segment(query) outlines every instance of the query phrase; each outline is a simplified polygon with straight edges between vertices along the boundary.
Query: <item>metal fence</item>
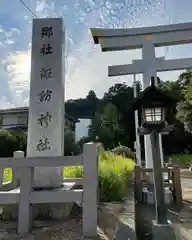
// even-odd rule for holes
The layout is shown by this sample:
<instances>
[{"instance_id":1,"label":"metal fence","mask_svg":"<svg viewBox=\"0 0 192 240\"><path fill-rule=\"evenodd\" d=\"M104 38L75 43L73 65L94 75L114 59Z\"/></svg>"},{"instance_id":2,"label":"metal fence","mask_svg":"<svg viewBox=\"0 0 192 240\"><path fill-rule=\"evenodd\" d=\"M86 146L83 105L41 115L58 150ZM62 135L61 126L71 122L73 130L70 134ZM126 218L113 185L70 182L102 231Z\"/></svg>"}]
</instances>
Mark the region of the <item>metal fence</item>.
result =
<instances>
[{"instance_id":1,"label":"metal fence","mask_svg":"<svg viewBox=\"0 0 192 240\"><path fill-rule=\"evenodd\" d=\"M96 145L92 143L84 144L83 155L73 156L46 157L34 158L33 157L27 158L0 158L0 180L2 180L3 170L5 168L19 169L23 172L20 176L20 187L18 191L0 191L0 205L13 204L18 204L18 233L25 233L29 232L32 226L32 214L31 212L32 204L45 203L58 203L81 202L83 206L83 237L93 237L97 235L97 216L98 194L97 190L98 184L98 157ZM67 191L51 190L47 190L35 191L32 187L33 175L34 167L78 166L83 164L83 180L82 178L83 189L72 189Z\"/></svg>"}]
</instances>

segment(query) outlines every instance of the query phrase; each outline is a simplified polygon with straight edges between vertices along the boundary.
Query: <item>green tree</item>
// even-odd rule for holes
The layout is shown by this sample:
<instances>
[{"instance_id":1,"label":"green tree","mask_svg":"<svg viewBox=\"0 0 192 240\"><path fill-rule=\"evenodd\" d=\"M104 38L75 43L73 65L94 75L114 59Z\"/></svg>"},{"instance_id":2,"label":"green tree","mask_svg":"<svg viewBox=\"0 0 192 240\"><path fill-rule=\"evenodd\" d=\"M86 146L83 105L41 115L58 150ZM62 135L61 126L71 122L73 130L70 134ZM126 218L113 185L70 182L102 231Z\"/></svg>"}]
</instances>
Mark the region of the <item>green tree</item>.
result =
<instances>
[{"instance_id":1,"label":"green tree","mask_svg":"<svg viewBox=\"0 0 192 240\"><path fill-rule=\"evenodd\" d=\"M117 96L121 94L127 93L129 89L128 85L125 83L118 83L109 88L109 90L104 94L104 98L109 100L113 100L113 97Z\"/></svg>"},{"instance_id":2,"label":"green tree","mask_svg":"<svg viewBox=\"0 0 192 240\"><path fill-rule=\"evenodd\" d=\"M96 136L98 136L100 132L101 128L101 114L97 112L96 112L93 118L92 119L91 123L88 127L88 136L93 140L97 139L96 138Z\"/></svg>"},{"instance_id":3,"label":"green tree","mask_svg":"<svg viewBox=\"0 0 192 240\"><path fill-rule=\"evenodd\" d=\"M177 106L177 117L184 125L186 130L192 133L192 72L191 70L187 70L180 75L179 78L178 83L179 81L181 92L181 98Z\"/></svg>"},{"instance_id":4,"label":"green tree","mask_svg":"<svg viewBox=\"0 0 192 240\"><path fill-rule=\"evenodd\" d=\"M105 106L104 111L101 119L102 123L102 127L106 127L113 132L114 132L115 129L119 127L119 122L120 118L118 110L116 106L111 103L109 103Z\"/></svg>"},{"instance_id":5,"label":"green tree","mask_svg":"<svg viewBox=\"0 0 192 240\"><path fill-rule=\"evenodd\" d=\"M103 111L103 113L96 113L94 119L93 117L92 123L89 128L89 136L90 136L92 140L96 140L98 138L99 141L102 142L105 148L112 148L116 146L120 141L123 133L123 130L120 129L119 123L120 115L116 106L111 103L108 103L105 107Z\"/></svg>"},{"instance_id":6,"label":"green tree","mask_svg":"<svg viewBox=\"0 0 192 240\"><path fill-rule=\"evenodd\" d=\"M90 108L91 117L92 117L94 116L98 106L99 101L97 97L95 92L92 90L91 89L88 93L88 95L86 97L87 100Z\"/></svg>"},{"instance_id":7,"label":"green tree","mask_svg":"<svg viewBox=\"0 0 192 240\"><path fill-rule=\"evenodd\" d=\"M10 131L1 129L0 132L0 157L11 157L13 156L13 152L19 150L26 151L27 139L27 137L25 133L21 133L11 132Z\"/></svg>"},{"instance_id":8,"label":"green tree","mask_svg":"<svg viewBox=\"0 0 192 240\"><path fill-rule=\"evenodd\" d=\"M120 144L128 147L132 149L135 139L135 126L134 113L132 109L133 93L133 88L128 86L126 83L118 83L109 88L107 92L104 95L102 99L98 99L94 91L90 90L86 98L66 101L66 111L73 116L78 117L92 117L92 123L89 127L89 135L88 139L95 141L97 136L102 141L105 147L110 148L117 146ZM181 152L187 147L190 147L192 140L191 134L192 130L192 98L191 71L186 71L179 76L177 81L172 81L160 82L159 86L162 90L178 99L179 102L168 113L168 123L173 124L175 128L169 135L163 136L164 146L165 152L168 154L176 151ZM185 131L187 128L188 132Z\"/></svg>"},{"instance_id":9,"label":"green tree","mask_svg":"<svg viewBox=\"0 0 192 240\"><path fill-rule=\"evenodd\" d=\"M11 157L13 156L13 152L19 150L26 152L27 144L27 134L26 134L22 132L13 132L5 130L0 130L0 157ZM75 142L75 133L71 130L67 129L64 134L64 138L65 142L64 143L64 154L67 155L75 155L80 153L80 149L79 145Z\"/></svg>"},{"instance_id":10,"label":"green tree","mask_svg":"<svg viewBox=\"0 0 192 240\"><path fill-rule=\"evenodd\" d=\"M175 98L179 100L178 101L173 108L173 109L168 112L168 114L167 118L169 123L175 126L172 132L168 135L163 135L163 140L164 150L165 154L185 152L186 148L187 150L191 149L192 151L192 136L189 131L187 133L186 115L190 113L190 109L186 110L187 105L185 101L185 94L188 89L187 85L190 84L189 78L190 79L191 74L187 71L180 75L177 81L171 81L161 82L160 86L162 90L171 95Z\"/></svg>"},{"instance_id":11,"label":"green tree","mask_svg":"<svg viewBox=\"0 0 192 240\"><path fill-rule=\"evenodd\" d=\"M64 155L76 155L80 153L80 149L79 145L75 142L75 132L71 131L73 130L67 129L66 129L64 133Z\"/></svg>"},{"instance_id":12,"label":"green tree","mask_svg":"<svg viewBox=\"0 0 192 240\"><path fill-rule=\"evenodd\" d=\"M92 90L91 89L88 93L88 95L86 97L87 100L90 101L95 101L93 100L97 99L96 93Z\"/></svg>"},{"instance_id":13,"label":"green tree","mask_svg":"<svg viewBox=\"0 0 192 240\"><path fill-rule=\"evenodd\" d=\"M183 96L182 98L181 88L180 81L178 80L176 81L164 81L166 82L161 81L159 85L159 86L161 89L162 90L166 93L167 93L175 98L175 99L182 100Z\"/></svg>"},{"instance_id":14,"label":"green tree","mask_svg":"<svg viewBox=\"0 0 192 240\"><path fill-rule=\"evenodd\" d=\"M87 136L86 138L85 136L81 138L77 143L79 146L81 150L82 153L83 151L83 147L84 143L87 143L92 141L91 137Z\"/></svg>"},{"instance_id":15,"label":"green tree","mask_svg":"<svg viewBox=\"0 0 192 240\"><path fill-rule=\"evenodd\" d=\"M135 135L135 126L134 113L132 109L132 102L134 97L133 94L133 88L128 86L126 83L119 83L109 88L109 89L104 95L103 100L105 103L105 105L110 102L116 106L118 110L120 116L119 123L119 129L123 129L115 136L119 135L119 142L123 145L133 148L134 147Z\"/></svg>"}]
</instances>

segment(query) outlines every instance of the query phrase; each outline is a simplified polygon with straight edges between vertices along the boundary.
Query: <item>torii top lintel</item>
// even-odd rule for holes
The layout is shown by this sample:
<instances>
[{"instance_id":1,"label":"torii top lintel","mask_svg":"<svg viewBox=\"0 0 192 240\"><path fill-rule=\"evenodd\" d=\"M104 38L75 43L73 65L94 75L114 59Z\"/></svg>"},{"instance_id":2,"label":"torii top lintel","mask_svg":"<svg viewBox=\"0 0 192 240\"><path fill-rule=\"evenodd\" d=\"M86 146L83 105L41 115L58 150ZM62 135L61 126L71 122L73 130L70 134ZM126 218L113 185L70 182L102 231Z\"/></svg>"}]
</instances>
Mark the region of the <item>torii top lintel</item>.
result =
<instances>
[{"instance_id":1,"label":"torii top lintel","mask_svg":"<svg viewBox=\"0 0 192 240\"><path fill-rule=\"evenodd\" d=\"M192 22L187 22L189 23L185 23L166 25L140 28L114 29L91 28L91 31L95 44L100 44L103 51L112 51L121 50L134 49L141 48L145 41L151 40L156 47L192 43Z\"/></svg>"}]
</instances>

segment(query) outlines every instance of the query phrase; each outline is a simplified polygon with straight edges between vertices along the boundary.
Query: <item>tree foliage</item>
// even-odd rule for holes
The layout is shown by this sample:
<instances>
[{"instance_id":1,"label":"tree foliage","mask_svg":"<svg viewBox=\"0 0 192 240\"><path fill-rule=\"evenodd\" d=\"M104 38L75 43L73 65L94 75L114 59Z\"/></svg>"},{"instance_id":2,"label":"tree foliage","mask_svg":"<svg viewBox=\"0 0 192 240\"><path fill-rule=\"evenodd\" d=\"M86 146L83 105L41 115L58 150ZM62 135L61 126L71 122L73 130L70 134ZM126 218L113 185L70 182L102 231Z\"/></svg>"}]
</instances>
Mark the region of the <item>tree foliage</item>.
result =
<instances>
[{"instance_id":1,"label":"tree foliage","mask_svg":"<svg viewBox=\"0 0 192 240\"><path fill-rule=\"evenodd\" d=\"M89 138L95 141L97 137L107 148L112 148L121 145L127 146L132 149L135 139L135 129L134 112L132 111L133 89L124 83L119 83L109 88L109 90L104 95L102 99L97 99L97 103L95 108L95 112L92 116L92 123L89 129ZM192 134L191 136L192 128L192 86L191 82L192 76L192 71L185 71L174 81L160 82L159 87L164 91L178 100L177 104L168 113L167 119L169 123L174 125L174 130L168 135L163 136L163 141L164 151L166 154L186 151L186 149L192 151ZM90 96L94 95L93 99L95 98L95 94L89 93ZM91 97L87 97L90 102ZM91 110L87 110L87 112Z\"/></svg>"},{"instance_id":2,"label":"tree foliage","mask_svg":"<svg viewBox=\"0 0 192 240\"><path fill-rule=\"evenodd\" d=\"M27 140L27 134L26 134L22 132L13 132L6 130L0 130L0 157L11 157L13 156L13 152L19 150L24 151L26 154ZM75 142L75 134L71 129L70 131L69 129L65 131L64 136L64 154L67 155L75 155L80 153L80 149L79 145Z\"/></svg>"},{"instance_id":3,"label":"tree foliage","mask_svg":"<svg viewBox=\"0 0 192 240\"><path fill-rule=\"evenodd\" d=\"M67 129L66 128L64 135L64 154L65 156L72 155L76 155L80 153L80 147L75 141L75 132L71 131L73 130Z\"/></svg>"},{"instance_id":4,"label":"tree foliage","mask_svg":"<svg viewBox=\"0 0 192 240\"><path fill-rule=\"evenodd\" d=\"M178 80L178 82L180 85L181 99L177 106L177 117L184 125L186 130L192 133L192 72L188 70L181 74Z\"/></svg>"},{"instance_id":5,"label":"tree foliage","mask_svg":"<svg viewBox=\"0 0 192 240\"><path fill-rule=\"evenodd\" d=\"M24 133L20 133L12 132L5 130L0 130L0 157L11 157L13 156L13 152L18 150L25 151L26 151L27 139L27 135Z\"/></svg>"},{"instance_id":6,"label":"tree foliage","mask_svg":"<svg viewBox=\"0 0 192 240\"><path fill-rule=\"evenodd\" d=\"M191 142L192 138L190 125L191 127L192 125L192 118L189 117L192 115L192 109L189 101L190 85L191 84L190 80L192 75L191 71L185 71L180 75L176 81L171 81L161 82L160 87L166 92L167 92L175 98L179 100L178 101L171 111L168 114L168 119L170 123L174 125L174 130L168 135L163 137L164 142L164 146L170 146L165 148L166 153L170 152L179 152L192 151L192 146Z\"/></svg>"}]
</instances>

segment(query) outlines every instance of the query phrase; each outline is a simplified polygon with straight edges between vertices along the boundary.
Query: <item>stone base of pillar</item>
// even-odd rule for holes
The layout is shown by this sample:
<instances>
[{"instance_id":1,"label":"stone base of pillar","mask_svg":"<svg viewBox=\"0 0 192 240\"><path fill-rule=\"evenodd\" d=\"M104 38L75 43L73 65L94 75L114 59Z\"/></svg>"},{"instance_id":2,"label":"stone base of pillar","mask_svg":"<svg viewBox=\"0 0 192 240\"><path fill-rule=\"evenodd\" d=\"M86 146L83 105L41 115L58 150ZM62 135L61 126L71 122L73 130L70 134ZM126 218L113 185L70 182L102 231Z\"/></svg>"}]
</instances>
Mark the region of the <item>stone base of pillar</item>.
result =
<instances>
[{"instance_id":1,"label":"stone base of pillar","mask_svg":"<svg viewBox=\"0 0 192 240\"><path fill-rule=\"evenodd\" d=\"M58 220L62 220L66 219L69 215L71 211L74 204L75 203L52 203L50 204L36 204L32 206L32 219L35 220L45 221ZM17 221L18 217L18 205L8 205L10 206L5 206L2 213L1 220L6 221Z\"/></svg>"},{"instance_id":2,"label":"stone base of pillar","mask_svg":"<svg viewBox=\"0 0 192 240\"><path fill-rule=\"evenodd\" d=\"M41 204L36 204L32 205L32 219L35 220L43 220L41 221L59 220L66 219L70 213L74 203L43 203ZM10 221L14 221L18 219L18 205L13 204L15 205L7 205L3 207L3 210L1 216L2 220ZM70 190L75 186L75 183L64 183L62 187L58 189L61 191L65 191ZM12 191L19 191L19 188L11 190ZM42 189L40 190L37 191L42 191L44 190ZM50 192L52 190L50 189L49 189ZM43 189L45 190L49 190L47 189Z\"/></svg>"},{"instance_id":3,"label":"stone base of pillar","mask_svg":"<svg viewBox=\"0 0 192 240\"><path fill-rule=\"evenodd\" d=\"M153 220L152 223L152 230L153 240L160 240L164 239L171 240L175 240L177 239L175 233L175 231L171 223L172 222L168 222L168 224L157 224L157 222Z\"/></svg>"},{"instance_id":4,"label":"stone base of pillar","mask_svg":"<svg viewBox=\"0 0 192 240\"><path fill-rule=\"evenodd\" d=\"M153 190L149 190L146 188L144 188L143 191L143 198L144 202L150 204L154 204L155 202L154 192ZM170 204L173 200L173 198L171 190L169 188L165 188L164 196L165 198L165 202L166 204Z\"/></svg>"}]
</instances>

